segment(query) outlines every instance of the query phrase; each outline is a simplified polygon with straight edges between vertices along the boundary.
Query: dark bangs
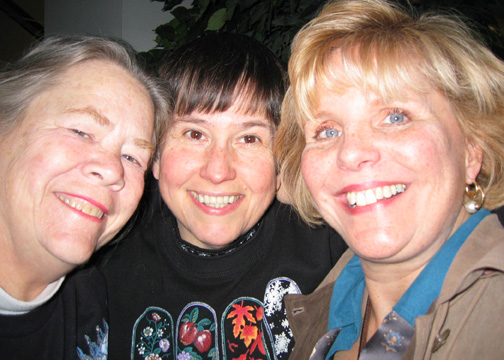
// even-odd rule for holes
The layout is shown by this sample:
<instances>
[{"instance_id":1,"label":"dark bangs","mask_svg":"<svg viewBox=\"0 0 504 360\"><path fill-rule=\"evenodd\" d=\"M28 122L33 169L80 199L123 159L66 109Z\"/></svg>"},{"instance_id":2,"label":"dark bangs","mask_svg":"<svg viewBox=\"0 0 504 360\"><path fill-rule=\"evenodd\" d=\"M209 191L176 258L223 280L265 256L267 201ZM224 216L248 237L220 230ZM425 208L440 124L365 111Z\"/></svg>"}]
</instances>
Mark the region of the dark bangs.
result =
<instances>
[{"instance_id":1,"label":"dark bangs","mask_svg":"<svg viewBox=\"0 0 504 360\"><path fill-rule=\"evenodd\" d=\"M281 104L286 87L286 77L283 66L277 59L266 47L255 40L242 35L221 33L211 33L188 44L171 53L165 60L160 70L160 76L166 81L174 102L174 113L179 116L188 115L195 111L206 113L223 112L236 104L239 110L247 114L262 113L276 126L279 122Z\"/></svg>"}]
</instances>

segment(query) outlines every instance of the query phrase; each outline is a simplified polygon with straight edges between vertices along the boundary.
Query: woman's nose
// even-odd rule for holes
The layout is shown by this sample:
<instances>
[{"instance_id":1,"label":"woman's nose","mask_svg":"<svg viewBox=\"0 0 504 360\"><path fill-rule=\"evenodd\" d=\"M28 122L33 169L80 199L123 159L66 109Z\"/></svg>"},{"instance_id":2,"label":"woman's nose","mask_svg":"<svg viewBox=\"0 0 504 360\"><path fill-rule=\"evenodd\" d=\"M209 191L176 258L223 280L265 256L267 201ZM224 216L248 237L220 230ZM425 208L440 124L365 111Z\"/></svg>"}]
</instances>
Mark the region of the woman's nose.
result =
<instances>
[{"instance_id":1,"label":"woman's nose","mask_svg":"<svg viewBox=\"0 0 504 360\"><path fill-rule=\"evenodd\" d=\"M88 161L84 168L85 174L90 177L95 181L104 186L110 187L114 191L119 191L125 186L124 171L121 157L116 154L105 152L101 152Z\"/></svg>"},{"instance_id":2,"label":"woman's nose","mask_svg":"<svg viewBox=\"0 0 504 360\"><path fill-rule=\"evenodd\" d=\"M206 159L200 171L201 177L206 179L213 183L218 184L236 178L236 172L233 163L233 155L230 149L225 146L219 146L215 145L209 149L206 155Z\"/></svg>"},{"instance_id":3,"label":"woman's nose","mask_svg":"<svg viewBox=\"0 0 504 360\"><path fill-rule=\"evenodd\" d=\"M372 130L368 131L350 132L343 132L341 140L337 149L337 162L339 167L347 169L347 170L356 171L360 170L365 167L376 163L380 158L380 152L374 135Z\"/></svg>"}]
</instances>

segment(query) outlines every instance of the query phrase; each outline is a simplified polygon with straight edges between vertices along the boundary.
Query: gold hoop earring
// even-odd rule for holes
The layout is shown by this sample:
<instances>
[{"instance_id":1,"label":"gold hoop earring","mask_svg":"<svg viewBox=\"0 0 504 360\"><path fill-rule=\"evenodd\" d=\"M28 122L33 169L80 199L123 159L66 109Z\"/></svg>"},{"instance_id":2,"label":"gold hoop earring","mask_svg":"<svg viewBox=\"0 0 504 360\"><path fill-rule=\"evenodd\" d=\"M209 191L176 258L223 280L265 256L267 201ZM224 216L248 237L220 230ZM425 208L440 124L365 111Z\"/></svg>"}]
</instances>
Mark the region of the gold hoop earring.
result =
<instances>
[{"instance_id":1,"label":"gold hoop earring","mask_svg":"<svg viewBox=\"0 0 504 360\"><path fill-rule=\"evenodd\" d=\"M475 180L472 184L466 186L465 191L465 195L464 199L463 204L467 212L472 214L478 211L482 206L484 202L486 194Z\"/></svg>"}]
</instances>

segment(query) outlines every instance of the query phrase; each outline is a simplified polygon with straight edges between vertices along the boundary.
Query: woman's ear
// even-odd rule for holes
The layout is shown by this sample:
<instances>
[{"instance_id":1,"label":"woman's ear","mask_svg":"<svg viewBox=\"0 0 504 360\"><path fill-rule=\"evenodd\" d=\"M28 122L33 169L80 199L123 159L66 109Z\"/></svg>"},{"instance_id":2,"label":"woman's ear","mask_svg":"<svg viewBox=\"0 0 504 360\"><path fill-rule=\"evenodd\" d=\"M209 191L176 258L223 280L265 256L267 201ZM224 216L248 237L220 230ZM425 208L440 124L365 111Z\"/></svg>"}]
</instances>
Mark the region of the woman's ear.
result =
<instances>
[{"instance_id":1,"label":"woman's ear","mask_svg":"<svg viewBox=\"0 0 504 360\"><path fill-rule=\"evenodd\" d=\"M480 171L482 166L483 156L483 151L481 147L475 142L468 139L466 139L466 183L471 184L475 181Z\"/></svg>"}]
</instances>

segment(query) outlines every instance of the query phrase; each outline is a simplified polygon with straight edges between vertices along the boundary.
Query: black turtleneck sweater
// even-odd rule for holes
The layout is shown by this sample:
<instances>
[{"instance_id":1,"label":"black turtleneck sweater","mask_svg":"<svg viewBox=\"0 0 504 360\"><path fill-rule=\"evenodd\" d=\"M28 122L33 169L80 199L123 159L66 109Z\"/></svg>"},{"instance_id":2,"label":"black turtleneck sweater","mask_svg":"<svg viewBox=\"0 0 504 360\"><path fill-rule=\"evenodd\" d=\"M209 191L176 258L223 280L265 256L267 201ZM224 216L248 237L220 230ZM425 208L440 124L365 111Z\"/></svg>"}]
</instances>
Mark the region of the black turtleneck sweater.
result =
<instances>
[{"instance_id":1,"label":"black turtleneck sweater","mask_svg":"<svg viewBox=\"0 0 504 360\"><path fill-rule=\"evenodd\" d=\"M346 248L342 239L329 227L312 229L300 220L292 208L275 201L257 225L224 250L208 251L194 247L180 239L175 218L163 203L150 219L139 226L101 258L100 268L106 276L109 299L109 360L142 359L190 359L190 355L203 359L233 359L243 357L258 359L288 358L294 343L286 317L282 298L287 293L311 293L330 270Z\"/></svg>"}]
</instances>

